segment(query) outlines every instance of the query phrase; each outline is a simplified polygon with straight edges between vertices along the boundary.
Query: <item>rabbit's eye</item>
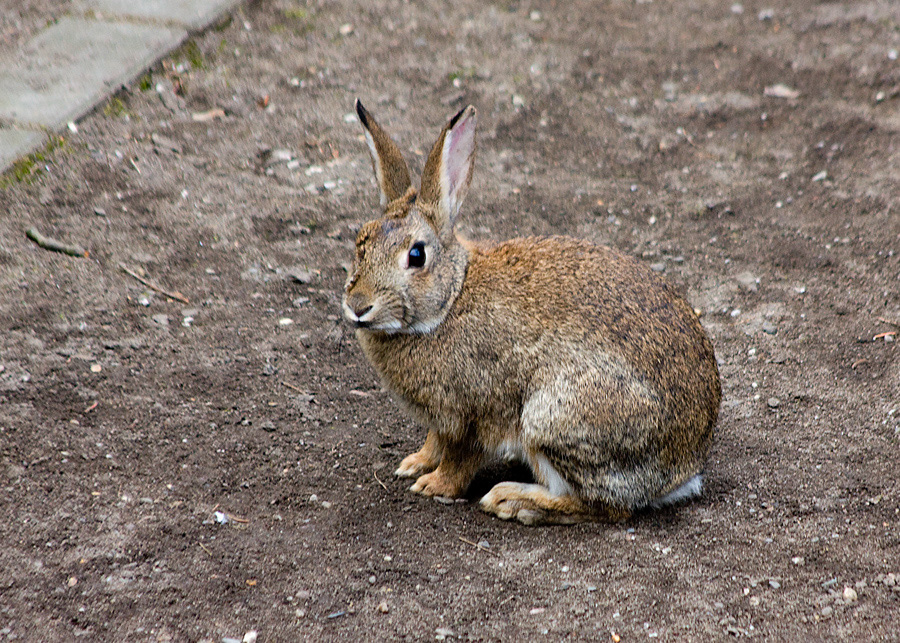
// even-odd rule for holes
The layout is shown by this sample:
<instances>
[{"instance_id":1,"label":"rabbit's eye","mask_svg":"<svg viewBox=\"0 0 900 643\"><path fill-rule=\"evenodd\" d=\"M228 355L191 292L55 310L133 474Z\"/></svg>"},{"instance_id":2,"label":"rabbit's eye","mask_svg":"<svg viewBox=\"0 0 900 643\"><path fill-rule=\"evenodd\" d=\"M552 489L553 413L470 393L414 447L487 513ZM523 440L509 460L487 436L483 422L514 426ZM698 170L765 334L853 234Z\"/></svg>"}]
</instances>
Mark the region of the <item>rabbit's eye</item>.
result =
<instances>
[{"instance_id":1,"label":"rabbit's eye","mask_svg":"<svg viewBox=\"0 0 900 643\"><path fill-rule=\"evenodd\" d=\"M425 243L420 241L414 244L409 251L408 256L408 268L420 268L424 266L426 260Z\"/></svg>"}]
</instances>

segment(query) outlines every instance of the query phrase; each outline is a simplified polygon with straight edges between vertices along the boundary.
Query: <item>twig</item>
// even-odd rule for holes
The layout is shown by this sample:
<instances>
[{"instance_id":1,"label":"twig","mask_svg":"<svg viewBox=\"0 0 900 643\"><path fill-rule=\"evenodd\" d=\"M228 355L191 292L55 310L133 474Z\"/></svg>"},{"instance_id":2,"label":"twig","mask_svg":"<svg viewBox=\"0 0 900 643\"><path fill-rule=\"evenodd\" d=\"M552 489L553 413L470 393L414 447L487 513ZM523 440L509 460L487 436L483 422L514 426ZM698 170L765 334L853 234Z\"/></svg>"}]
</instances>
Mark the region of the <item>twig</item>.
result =
<instances>
[{"instance_id":1,"label":"twig","mask_svg":"<svg viewBox=\"0 0 900 643\"><path fill-rule=\"evenodd\" d=\"M900 322L888 319L884 317L878 317L877 320L897 327L900 327Z\"/></svg>"},{"instance_id":2,"label":"twig","mask_svg":"<svg viewBox=\"0 0 900 643\"><path fill-rule=\"evenodd\" d=\"M199 543L198 544L210 557L214 557L211 551L202 543L197 542Z\"/></svg>"},{"instance_id":3,"label":"twig","mask_svg":"<svg viewBox=\"0 0 900 643\"><path fill-rule=\"evenodd\" d=\"M249 519L239 517L227 512L224 512L229 519L239 523L246 524L250 523Z\"/></svg>"},{"instance_id":4,"label":"twig","mask_svg":"<svg viewBox=\"0 0 900 643\"><path fill-rule=\"evenodd\" d=\"M76 245L67 245L57 240L43 235L35 227L31 227L26 230L26 236L40 247L44 249L65 254L76 257L87 257L89 253L81 247Z\"/></svg>"},{"instance_id":5,"label":"twig","mask_svg":"<svg viewBox=\"0 0 900 643\"><path fill-rule=\"evenodd\" d=\"M98 401L94 401L91 405L84 409L83 413L87 413L92 411L96 408L98 407L99 403Z\"/></svg>"},{"instance_id":6,"label":"twig","mask_svg":"<svg viewBox=\"0 0 900 643\"><path fill-rule=\"evenodd\" d=\"M388 487L379 479L377 475L377 471L373 471L373 475L374 475L376 481L387 491L389 491Z\"/></svg>"},{"instance_id":7,"label":"twig","mask_svg":"<svg viewBox=\"0 0 900 643\"><path fill-rule=\"evenodd\" d=\"M280 382L285 386L297 392L306 394L305 393L307 392L302 389L296 386L285 381Z\"/></svg>"},{"instance_id":8,"label":"twig","mask_svg":"<svg viewBox=\"0 0 900 643\"><path fill-rule=\"evenodd\" d=\"M459 535L459 540L476 548L480 550L491 554L498 557L501 557L500 554L477 543L473 541L467 539Z\"/></svg>"},{"instance_id":9,"label":"twig","mask_svg":"<svg viewBox=\"0 0 900 643\"><path fill-rule=\"evenodd\" d=\"M172 299L179 301L186 304L190 303L188 299L182 294L176 291L172 292L166 290L152 282L142 277L135 272L126 267L124 264L120 263L119 266L122 270L149 288Z\"/></svg>"},{"instance_id":10,"label":"twig","mask_svg":"<svg viewBox=\"0 0 900 643\"><path fill-rule=\"evenodd\" d=\"M897 331L889 331L882 333L878 334L873 337L873 340L881 339L890 336L895 336L897 333Z\"/></svg>"}]
</instances>

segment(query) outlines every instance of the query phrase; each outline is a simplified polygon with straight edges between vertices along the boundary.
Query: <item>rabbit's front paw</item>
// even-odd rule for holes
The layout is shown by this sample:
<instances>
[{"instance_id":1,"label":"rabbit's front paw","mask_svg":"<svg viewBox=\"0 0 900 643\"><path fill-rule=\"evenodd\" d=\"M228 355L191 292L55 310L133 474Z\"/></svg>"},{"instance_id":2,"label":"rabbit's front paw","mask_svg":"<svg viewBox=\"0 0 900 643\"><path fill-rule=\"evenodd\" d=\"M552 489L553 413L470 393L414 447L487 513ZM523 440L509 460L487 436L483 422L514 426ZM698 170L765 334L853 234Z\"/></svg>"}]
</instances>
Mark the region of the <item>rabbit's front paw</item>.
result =
<instances>
[{"instance_id":1,"label":"rabbit's front paw","mask_svg":"<svg viewBox=\"0 0 900 643\"><path fill-rule=\"evenodd\" d=\"M436 496L451 498L459 497L464 490L464 485L461 485L458 481L438 470L421 476L420 476L410 488L411 491L422 495L431 497Z\"/></svg>"},{"instance_id":2,"label":"rabbit's front paw","mask_svg":"<svg viewBox=\"0 0 900 643\"><path fill-rule=\"evenodd\" d=\"M424 453L425 449L423 450L412 454L403 459L403 460L395 472L395 476L407 478L415 478L425 473L433 471L437 466L438 463L432 461L429 453Z\"/></svg>"}]
</instances>

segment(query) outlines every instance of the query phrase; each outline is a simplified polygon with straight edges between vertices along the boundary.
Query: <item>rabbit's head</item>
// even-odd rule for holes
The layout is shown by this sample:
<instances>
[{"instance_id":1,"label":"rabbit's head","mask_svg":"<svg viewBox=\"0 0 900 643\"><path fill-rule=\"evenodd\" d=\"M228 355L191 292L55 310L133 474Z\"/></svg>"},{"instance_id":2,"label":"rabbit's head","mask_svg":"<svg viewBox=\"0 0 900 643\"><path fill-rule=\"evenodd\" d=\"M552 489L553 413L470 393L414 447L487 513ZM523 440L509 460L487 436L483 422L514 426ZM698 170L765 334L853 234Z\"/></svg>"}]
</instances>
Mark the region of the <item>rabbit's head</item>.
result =
<instances>
[{"instance_id":1,"label":"rabbit's head","mask_svg":"<svg viewBox=\"0 0 900 643\"><path fill-rule=\"evenodd\" d=\"M363 125L381 195L383 216L364 225L357 236L355 264L345 286L343 309L345 317L359 328L390 333L429 333L442 322L461 289L468 262L468 252L454 234L455 220L470 183L475 149L476 109L470 106L456 114L443 129L426 162L419 193L412 187L408 168L397 146L357 100L356 110Z\"/></svg>"}]
</instances>

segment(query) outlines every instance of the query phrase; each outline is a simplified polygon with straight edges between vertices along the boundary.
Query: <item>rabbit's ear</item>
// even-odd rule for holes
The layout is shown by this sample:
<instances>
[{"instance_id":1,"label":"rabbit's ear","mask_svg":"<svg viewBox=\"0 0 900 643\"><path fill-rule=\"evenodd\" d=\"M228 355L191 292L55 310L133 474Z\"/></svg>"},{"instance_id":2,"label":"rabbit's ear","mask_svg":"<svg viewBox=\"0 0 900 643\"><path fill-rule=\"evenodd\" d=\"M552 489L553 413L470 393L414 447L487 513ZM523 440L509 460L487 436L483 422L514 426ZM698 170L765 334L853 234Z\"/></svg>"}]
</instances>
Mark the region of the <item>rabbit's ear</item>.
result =
<instances>
[{"instance_id":1,"label":"rabbit's ear","mask_svg":"<svg viewBox=\"0 0 900 643\"><path fill-rule=\"evenodd\" d=\"M455 115L444 128L429 155L424 168L419 200L433 206L437 220L431 222L438 233L444 233L452 230L460 207L467 193L471 180L476 143L475 136L477 117L476 109L470 105Z\"/></svg>"},{"instance_id":2,"label":"rabbit's ear","mask_svg":"<svg viewBox=\"0 0 900 643\"><path fill-rule=\"evenodd\" d=\"M354 104L358 115L365 129L365 135L372 160L374 170L381 193L381 206L385 207L388 203L404 195L411 185L409 170L397 146L364 107L358 98Z\"/></svg>"}]
</instances>

